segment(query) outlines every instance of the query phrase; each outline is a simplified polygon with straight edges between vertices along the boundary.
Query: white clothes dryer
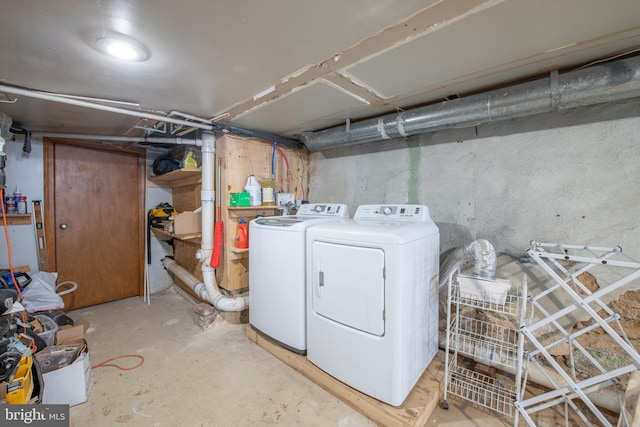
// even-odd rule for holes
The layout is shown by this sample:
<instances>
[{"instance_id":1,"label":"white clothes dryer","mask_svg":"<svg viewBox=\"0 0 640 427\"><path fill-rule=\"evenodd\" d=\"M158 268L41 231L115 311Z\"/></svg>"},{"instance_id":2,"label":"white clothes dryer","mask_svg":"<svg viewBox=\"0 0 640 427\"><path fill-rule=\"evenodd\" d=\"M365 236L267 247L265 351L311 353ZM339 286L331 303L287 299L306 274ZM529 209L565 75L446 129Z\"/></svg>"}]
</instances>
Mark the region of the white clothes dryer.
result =
<instances>
[{"instance_id":1,"label":"white clothes dryer","mask_svg":"<svg viewBox=\"0 0 640 427\"><path fill-rule=\"evenodd\" d=\"M351 222L318 224L307 231L307 358L318 367L342 382L368 395L394 406L401 405L438 350L438 292L439 230L430 217L426 205L365 205L359 207Z\"/></svg>"},{"instance_id":2,"label":"white clothes dryer","mask_svg":"<svg viewBox=\"0 0 640 427\"><path fill-rule=\"evenodd\" d=\"M292 351L303 354L306 350L306 230L313 225L350 217L348 207L343 204L302 204L296 214L292 215L257 218L251 221L249 225L250 242L249 249L249 324L258 332Z\"/></svg>"}]
</instances>

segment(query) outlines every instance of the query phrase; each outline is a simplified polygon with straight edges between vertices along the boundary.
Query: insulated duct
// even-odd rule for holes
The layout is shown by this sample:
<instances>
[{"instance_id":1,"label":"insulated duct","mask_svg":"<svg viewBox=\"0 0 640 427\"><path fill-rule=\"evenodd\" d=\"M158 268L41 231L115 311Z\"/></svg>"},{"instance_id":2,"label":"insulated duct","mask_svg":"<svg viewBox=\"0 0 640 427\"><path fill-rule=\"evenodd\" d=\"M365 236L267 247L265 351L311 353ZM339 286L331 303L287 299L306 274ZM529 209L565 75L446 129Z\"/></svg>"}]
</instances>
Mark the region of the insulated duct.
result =
<instances>
[{"instance_id":1,"label":"insulated duct","mask_svg":"<svg viewBox=\"0 0 640 427\"><path fill-rule=\"evenodd\" d=\"M493 280L496 272L497 259L495 250L491 243L486 240L479 239L464 246L459 247L449 254L441 266L439 274L440 279L439 284L439 289L442 289L448 282L451 275L466 261L474 259L474 269L473 276L489 280Z\"/></svg>"},{"instance_id":2,"label":"insulated duct","mask_svg":"<svg viewBox=\"0 0 640 427\"><path fill-rule=\"evenodd\" d=\"M640 96L640 57L632 57L560 74L558 71L552 71L549 76L541 79L483 93L379 117L315 132L303 132L302 140L310 151L318 151L329 148L399 138L456 127L465 127L590 105L632 98Z\"/></svg>"}]
</instances>

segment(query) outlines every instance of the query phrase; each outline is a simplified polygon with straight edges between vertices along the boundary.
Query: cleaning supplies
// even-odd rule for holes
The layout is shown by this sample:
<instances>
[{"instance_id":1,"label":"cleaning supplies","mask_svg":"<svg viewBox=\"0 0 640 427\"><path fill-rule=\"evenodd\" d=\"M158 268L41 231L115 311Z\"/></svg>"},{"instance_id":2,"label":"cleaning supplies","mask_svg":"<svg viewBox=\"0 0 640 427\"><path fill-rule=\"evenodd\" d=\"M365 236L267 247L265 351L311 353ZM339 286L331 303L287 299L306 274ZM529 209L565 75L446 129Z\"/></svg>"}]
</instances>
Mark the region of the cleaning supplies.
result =
<instances>
[{"instance_id":1,"label":"cleaning supplies","mask_svg":"<svg viewBox=\"0 0 640 427\"><path fill-rule=\"evenodd\" d=\"M244 188L250 195L250 206L260 206L262 203L262 199L261 188L260 184L252 173L248 178L247 182Z\"/></svg>"},{"instance_id":2,"label":"cleaning supplies","mask_svg":"<svg viewBox=\"0 0 640 427\"><path fill-rule=\"evenodd\" d=\"M238 223L235 245L237 249L248 249L249 245L248 225L245 219L241 218Z\"/></svg>"},{"instance_id":3,"label":"cleaning supplies","mask_svg":"<svg viewBox=\"0 0 640 427\"><path fill-rule=\"evenodd\" d=\"M276 206L275 199L275 184L271 177L264 177L260 182L261 187L262 191L262 205L271 206Z\"/></svg>"}]
</instances>

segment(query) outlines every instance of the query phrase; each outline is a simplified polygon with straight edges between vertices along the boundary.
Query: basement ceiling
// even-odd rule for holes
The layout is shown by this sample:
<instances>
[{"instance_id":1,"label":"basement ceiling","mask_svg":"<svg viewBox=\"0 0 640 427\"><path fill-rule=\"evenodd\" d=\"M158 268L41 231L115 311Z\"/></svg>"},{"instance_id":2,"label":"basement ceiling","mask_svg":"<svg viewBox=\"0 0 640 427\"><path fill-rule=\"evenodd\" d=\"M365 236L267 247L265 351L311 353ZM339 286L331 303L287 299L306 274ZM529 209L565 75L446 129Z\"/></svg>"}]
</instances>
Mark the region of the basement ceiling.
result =
<instances>
[{"instance_id":1,"label":"basement ceiling","mask_svg":"<svg viewBox=\"0 0 640 427\"><path fill-rule=\"evenodd\" d=\"M124 109L192 120L192 116L226 125L297 139L303 131L313 131L441 101L452 96L460 97L523 80L535 78L553 70L570 70L640 50L639 0L491 0L334 0L312 1L288 0L221 0L217 2L152 0L22 0L3 4L3 24L0 28L1 85L59 94ZM188 135L190 126L170 126L157 121L8 93L0 93L0 111L11 117L14 123L34 132L126 136ZM94 43L99 37L116 34L134 38L147 47L151 57L142 62L125 62L101 54Z\"/></svg>"}]
</instances>

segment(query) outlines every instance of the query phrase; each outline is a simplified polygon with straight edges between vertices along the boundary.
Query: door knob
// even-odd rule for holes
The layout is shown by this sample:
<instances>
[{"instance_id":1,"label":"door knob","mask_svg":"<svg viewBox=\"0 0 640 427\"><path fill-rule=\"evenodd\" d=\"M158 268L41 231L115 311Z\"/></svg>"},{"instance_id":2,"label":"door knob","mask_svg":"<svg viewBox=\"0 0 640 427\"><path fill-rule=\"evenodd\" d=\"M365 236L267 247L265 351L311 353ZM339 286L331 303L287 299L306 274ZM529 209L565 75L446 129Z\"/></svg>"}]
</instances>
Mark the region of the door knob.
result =
<instances>
[{"instance_id":1,"label":"door knob","mask_svg":"<svg viewBox=\"0 0 640 427\"><path fill-rule=\"evenodd\" d=\"M63 224L60 225L60 228L64 230L66 230L68 227L68 225L63 223Z\"/></svg>"}]
</instances>

